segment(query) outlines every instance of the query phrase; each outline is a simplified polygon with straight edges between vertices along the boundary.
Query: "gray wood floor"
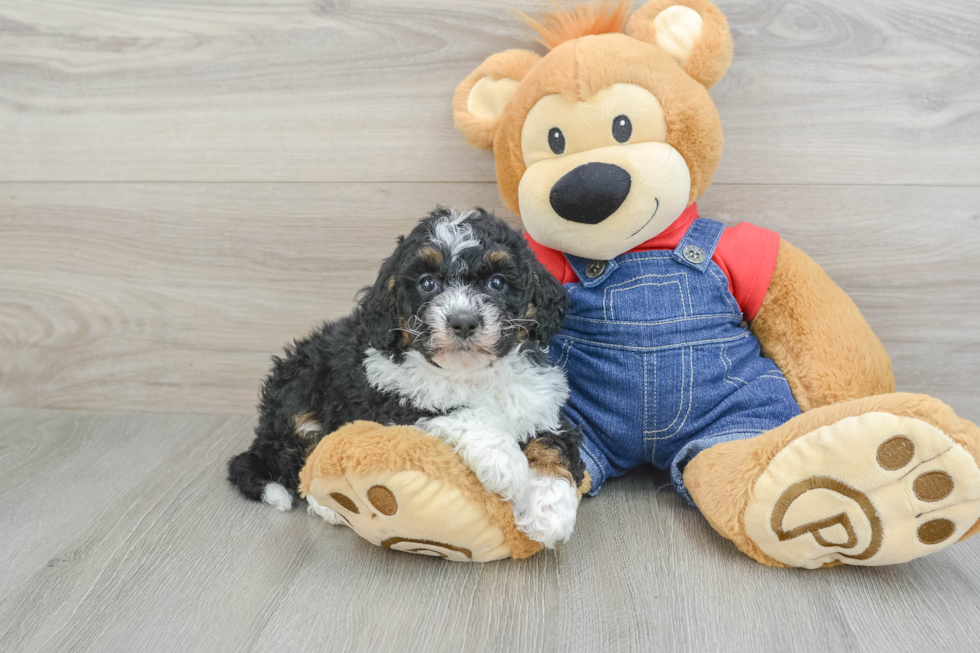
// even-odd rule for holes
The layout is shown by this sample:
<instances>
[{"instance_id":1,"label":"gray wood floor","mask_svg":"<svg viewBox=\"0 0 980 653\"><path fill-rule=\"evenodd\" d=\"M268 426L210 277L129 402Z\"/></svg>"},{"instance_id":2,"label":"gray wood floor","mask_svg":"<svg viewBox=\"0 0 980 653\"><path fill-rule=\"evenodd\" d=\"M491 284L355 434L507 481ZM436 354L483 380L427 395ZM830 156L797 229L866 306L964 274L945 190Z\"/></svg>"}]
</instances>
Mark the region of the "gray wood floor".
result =
<instances>
[{"instance_id":1,"label":"gray wood floor","mask_svg":"<svg viewBox=\"0 0 980 653\"><path fill-rule=\"evenodd\" d=\"M547 8L547 0L0 0L0 651L451 650L875 651L976 650L980 641L980 537L906 566L809 572L765 569L740 555L670 491L662 473L642 469L584 503L573 542L527 561L468 566L382 551L297 512L285 515L239 500L223 480L223 461L248 443L257 388L272 353L319 321L343 315L400 233L436 204L489 207L518 225L497 197L491 156L469 149L452 127L450 100L454 86L489 54L508 47L536 47L515 13ZM745 219L775 230L813 256L852 295L892 354L899 389L936 394L973 421L980 421L980 13L976 0L816 0L724 0L736 44L733 69L712 91L726 129L725 153L713 187L699 203L703 214L734 223Z\"/></svg>"},{"instance_id":2,"label":"gray wood floor","mask_svg":"<svg viewBox=\"0 0 980 653\"><path fill-rule=\"evenodd\" d=\"M668 488L666 476L646 469L606 486L598 497L584 501L573 542L525 561L467 565L383 550L361 541L347 528L329 526L297 509L287 515L237 498L221 476L220 465L246 441L249 417L169 414L106 414L28 409L0 410L0 523L4 524L0 563L0 651L650 651L968 651L980 640L980 537L930 557L897 567L811 571L768 569L739 554Z\"/></svg>"}]
</instances>

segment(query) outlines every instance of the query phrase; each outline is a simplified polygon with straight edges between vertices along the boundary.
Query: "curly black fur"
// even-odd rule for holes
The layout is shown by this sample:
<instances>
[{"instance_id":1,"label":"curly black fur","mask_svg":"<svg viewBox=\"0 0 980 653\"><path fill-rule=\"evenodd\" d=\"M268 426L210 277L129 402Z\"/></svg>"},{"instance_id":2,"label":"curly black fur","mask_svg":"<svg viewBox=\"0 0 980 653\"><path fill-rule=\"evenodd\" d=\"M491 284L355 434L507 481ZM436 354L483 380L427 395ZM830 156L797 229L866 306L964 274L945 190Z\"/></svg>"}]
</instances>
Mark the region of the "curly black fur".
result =
<instances>
[{"instance_id":1,"label":"curly black fur","mask_svg":"<svg viewBox=\"0 0 980 653\"><path fill-rule=\"evenodd\" d=\"M435 222L452 214L441 207L419 223L407 237L398 237L396 251L383 263L375 283L362 291L352 315L323 325L308 336L286 347L282 357L274 357L272 369L262 388L257 429L251 447L228 462L228 478L247 498L260 501L266 484L276 481L292 491L298 487L298 476L307 455L321 438L353 420L370 420L385 424L411 424L431 414L413 407L394 394L381 393L368 384L363 364L368 348L376 349L399 363L410 348L429 356L425 329L406 331L405 324L418 316L428 300L419 289L418 278L428 273L461 280L471 284L486 284L489 276L504 275L508 289L494 298L506 315L515 319L513 327L505 330L497 345L498 355L520 345L540 366L548 363L543 350L561 326L567 303L566 292L537 260L520 234L485 210L477 208L467 220L482 247L464 250L455 260L444 250L441 263L418 256L422 247L430 246ZM579 467L577 444L564 443L554 435L554 446L562 451L571 468ZM297 433L296 418L308 415L320 425L319 431L304 436ZM485 254L490 251L504 251L510 255L489 263Z\"/></svg>"},{"instance_id":2,"label":"curly black fur","mask_svg":"<svg viewBox=\"0 0 980 653\"><path fill-rule=\"evenodd\" d=\"M522 450L532 443L536 443L557 451L563 465L571 474L576 487L580 487L584 479L586 468L585 463L581 460L579 448L582 440L582 434L578 427L574 426L562 417L562 427L559 432L549 433L540 433L533 439L522 445Z\"/></svg>"}]
</instances>

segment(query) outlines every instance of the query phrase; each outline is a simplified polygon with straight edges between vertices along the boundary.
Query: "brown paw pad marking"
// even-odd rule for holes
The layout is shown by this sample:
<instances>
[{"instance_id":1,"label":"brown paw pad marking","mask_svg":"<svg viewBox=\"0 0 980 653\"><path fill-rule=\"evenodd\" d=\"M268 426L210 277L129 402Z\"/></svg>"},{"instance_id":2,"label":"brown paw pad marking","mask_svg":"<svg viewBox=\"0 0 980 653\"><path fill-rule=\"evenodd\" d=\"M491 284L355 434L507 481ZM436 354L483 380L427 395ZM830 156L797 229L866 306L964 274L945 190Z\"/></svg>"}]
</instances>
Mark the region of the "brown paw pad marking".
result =
<instances>
[{"instance_id":1,"label":"brown paw pad marking","mask_svg":"<svg viewBox=\"0 0 980 653\"><path fill-rule=\"evenodd\" d=\"M387 487L380 485L373 485L367 492L367 497L372 506L382 514L389 516L394 515L397 511L398 505L394 495Z\"/></svg>"},{"instance_id":2,"label":"brown paw pad marking","mask_svg":"<svg viewBox=\"0 0 980 653\"><path fill-rule=\"evenodd\" d=\"M877 463L885 470L892 471L900 469L908 464L913 458L915 449L914 445L910 439L904 436L894 436L880 445L877 451Z\"/></svg>"},{"instance_id":3,"label":"brown paw pad marking","mask_svg":"<svg viewBox=\"0 0 980 653\"><path fill-rule=\"evenodd\" d=\"M441 542L429 540L398 537L392 537L382 542L381 547L412 553L440 557L444 559L449 559L451 553L458 553L468 559L472 559L472 554L469 549Z\"/></svg>"},{"instance_id":4,"label":"brown paw pad marking","mask_svg":"<svg viewBox=\"0 0 980 653\"><path fill-rule=\"evenodd\" d=\"M918 538L922 543L932 545L940 543L949 538L955 531L955 524L951 521L947 519L936 519L923 523L917 530L917 534Z\"/></svg>"},{"instance_id":5,"label":"brown paw pad marking","mask_svg":"<svg viewBox=\"0 0 980 653\"><path fill-rule=\"evenodd\" d=\"M916 497L925 502L937 502L949 496L953 490L954 486L953 480L947 472L937 470L923 473L917 477L913 483L913 490Z\"/></svg>"},{"instance_id":6,"label":"brown paw pad marking","mask_svg":"<svg viewBox=\"0 0 980 653\"><path fill-rule=\"evenodd\" d=\"M783 520L791 505L806 493L816 490L828 490L846 497L857 504L871 527L871 540L865 549L857 553L839 555L858 560L865 560L875 555L882 545L883 533L881 521L875 508L864 494L836 479L825 477L811 477L788 488L778 500L771 516L770 526L780 541L791 540L809 533L820 546L853 549L858 545L858 539L849 516L844 512L787 530L783 526ZM820 530L841 525L847 536L846 542L830 542L821 535Z\"/></svg>"},{"instance_id":7,"label":"brown paw pad marking","mask_svg":"<svg viewBox=\"0 0 980 653\"><path fill-rule=\"evenodd\" d=\"M880 445L877 451L877 462L885 470L892 471L900 469L909 464L913 458L915 449L914 445L906 436L894 436ZM913 491L918 499L928 502L935 502L944 499L952 492L954 485L950 475L942 471L932 471L918 475L913 484Z\"/></svg>"},{"instance_id":8,"label":"brown paw pad marking","mask_svg":"<svg viewBox=\"0 0 980 653\"><path fill-rule=\"evenodd\" d=\"M913 493L920 500L926 502L938 502L949 496L954 488L953 478L941 469L922 473L913 482ZM911 462L915 449L914 444L906 436L894 436L880 445L877 452L877 462L884 469L890 471L901 469ZM942 518L928 521L920 525L917 530L917 537L923 544L934 545L943 542L955 533L955 524L950 520Z\"/></svg>"},{"instance_id":9,"label":"brown paw pad marking","mask_svg":"<svg viewBox=\"0 0 980 653\"><path fill-rule=\"evenodd\" d=\"M355 514L359 514L359 511L356 505L351 498L339 492L330 493L330 497L334 499L337 503L347 510Z\"/></svg>"},{"instance_id":10,"label":"brown paw pad marking","mask_svg":"<svg viewBox=\"0 0 980 653\"><path fill-rule=\"evenodd\" d=\"M380 485L374 485L367 492L367 498L370 504L379 512L384 515L389 516L394 515L397 511L398 505L394 495L387 487ZM340 492L333 492L328 495L342 507L353 514L361 514L355 502L348 496Z\"/></svg>"}]
</instances>

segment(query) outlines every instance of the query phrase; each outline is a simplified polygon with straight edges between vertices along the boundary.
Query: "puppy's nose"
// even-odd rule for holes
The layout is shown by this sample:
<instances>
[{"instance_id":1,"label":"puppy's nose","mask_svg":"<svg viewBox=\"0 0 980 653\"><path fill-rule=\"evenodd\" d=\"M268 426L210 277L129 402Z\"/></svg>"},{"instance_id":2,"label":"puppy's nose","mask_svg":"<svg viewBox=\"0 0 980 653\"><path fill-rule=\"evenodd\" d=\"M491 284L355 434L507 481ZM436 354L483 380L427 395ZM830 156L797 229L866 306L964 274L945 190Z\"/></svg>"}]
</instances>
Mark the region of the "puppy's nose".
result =
<instances>
[{"instance_id":1,"label":"puppy's nose","mask_svg":"<svg viewBox=\"0 0 980 653\"><path fill-rule=\"evenodd\" d=\"M480 324L478 316L471 314L456 314L449 317L448 324L456 336L462 339L468 339L476 330Z\"/></svg>"},{"instance_id":2,"label":"puppy's nose","mask_svg":"<svg viewBox=\"0 0 980 653\"><path fill-rule=\"evenodd\" d=\"M628 172L619 166L597 162L592 162L577 167L566 174L555 183L550 194L550 204L558 215L569 221L587 224L598 224L610 216L622 205L629 193L631 185L631 178Z\"/></svg>"}]
</instances>

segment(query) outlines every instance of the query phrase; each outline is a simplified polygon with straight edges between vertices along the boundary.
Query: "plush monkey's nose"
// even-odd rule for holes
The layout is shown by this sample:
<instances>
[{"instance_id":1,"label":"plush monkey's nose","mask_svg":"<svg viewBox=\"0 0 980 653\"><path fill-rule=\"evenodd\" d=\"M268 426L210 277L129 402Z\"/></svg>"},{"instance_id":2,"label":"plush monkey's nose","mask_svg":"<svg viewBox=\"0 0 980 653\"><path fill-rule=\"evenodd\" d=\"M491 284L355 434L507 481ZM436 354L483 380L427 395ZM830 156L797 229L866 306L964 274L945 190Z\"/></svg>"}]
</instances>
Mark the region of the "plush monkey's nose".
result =
<instances>
[{"instance_id":1,"label":"plush monkey's nose","mask_svg":"<svg viewBox=\"0 0 980 653\"><path fill-rule=\"evenodd\" d=\"M631 185L631 178L628 172L619 166L605 163L592 162L577 167L566 174L555 183L550 194L550 203L555 212L564 219L574 222L588 224L598 224L610 216L622 205L629 193Z\"/></svg>"}]
</instances>

